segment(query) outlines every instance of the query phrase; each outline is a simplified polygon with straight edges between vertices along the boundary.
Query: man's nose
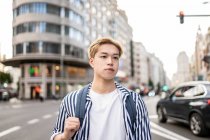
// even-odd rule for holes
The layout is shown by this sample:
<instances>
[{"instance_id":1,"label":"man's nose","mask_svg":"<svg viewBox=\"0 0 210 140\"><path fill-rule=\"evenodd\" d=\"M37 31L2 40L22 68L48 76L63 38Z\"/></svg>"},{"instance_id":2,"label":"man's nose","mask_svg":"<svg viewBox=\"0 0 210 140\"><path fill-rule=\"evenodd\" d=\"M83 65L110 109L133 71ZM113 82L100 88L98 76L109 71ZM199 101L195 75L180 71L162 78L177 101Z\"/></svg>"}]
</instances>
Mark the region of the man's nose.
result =
<instances>
[{"instance_id":1,"label":"man's nose","mask_svg":"<svg viewBox=\"0 0 210 140\"><path fill-rule=\"evenodd\" d=\"M112 57L108 57L108 61L107 59L109 65L113 65L113 58Z\"/></svg>"}]
</instances>

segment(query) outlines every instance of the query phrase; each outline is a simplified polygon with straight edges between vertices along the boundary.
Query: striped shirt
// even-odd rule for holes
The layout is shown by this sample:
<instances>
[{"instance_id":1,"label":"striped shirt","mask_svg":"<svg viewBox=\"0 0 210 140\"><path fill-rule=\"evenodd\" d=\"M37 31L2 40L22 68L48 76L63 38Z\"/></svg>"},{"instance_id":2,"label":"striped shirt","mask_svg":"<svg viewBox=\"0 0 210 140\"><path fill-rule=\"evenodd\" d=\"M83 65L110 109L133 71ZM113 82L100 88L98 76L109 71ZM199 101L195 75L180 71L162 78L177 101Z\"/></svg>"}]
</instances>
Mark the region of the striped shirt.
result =
<instances>
[{"instance_id":1,"label":"striped shirt","mask_svg":"<svg viewBox=\"0 0 210 140\"><path fill-rule=\"evenodd\" d=\"M118 83L114 83L116 84L116 88L122 93L123 111L123 115L126 132L126 134L127 140L151 140L151 136L149 120L148 113L145 104L140 95L141 94L137 94L133 91L127 89ZM53 140L54 136L64 131L64 123L66 118L75 116L75 111L76 107L77 97L79 90L77 90L66 95L62 101L60 106L59 113L53 132L53 135L51 136L51 140ZM86 104L85 109L86 111L82 126L76 133L74 136L73 140L88 140L89 130L90 126L89 115L92 104L89 94L89 90L86 99ZM129 96L127 95L131 95L133 99L136 106L136 113L137 111L136 119L134 124L131 123L130 117L127 110L126 109L126 98ZM135 134L132 133L132 125L134 128ZM89 86L90 90L91 86ZM97 121L101 121L100 119Z\"/></svg>"}]
</instances>

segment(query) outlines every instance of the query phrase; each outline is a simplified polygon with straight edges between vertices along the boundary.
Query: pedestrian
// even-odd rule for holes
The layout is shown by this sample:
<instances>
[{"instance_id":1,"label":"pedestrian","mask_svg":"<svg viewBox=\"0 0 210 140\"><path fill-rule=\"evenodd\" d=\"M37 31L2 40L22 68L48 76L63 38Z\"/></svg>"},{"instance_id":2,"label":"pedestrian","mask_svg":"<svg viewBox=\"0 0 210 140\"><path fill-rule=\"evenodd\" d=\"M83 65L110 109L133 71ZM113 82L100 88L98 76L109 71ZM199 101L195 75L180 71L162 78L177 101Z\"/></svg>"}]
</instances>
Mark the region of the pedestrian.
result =
<instances>
[{"instance_id":1,"label":"pedestrian","mask_svg":"<svg viewBox=\"0 0 210 140\"><path fill-rule=\"evenodd\" d=\"M146 107L140 95L131 90L127 89L120 84L115 82L114 78L118 70L119 64L119 59L122 54L122 48L120 44L114 40L110 38L99 38L90 45L88 51L89 63L92 68L94 73L93 80L89 85L86 98L84 121L80 122L79 118L75 117L76 107L77 98L80 90L67 94L62 101L60 108L58 117L51 138L51 140L118 140L151 140L151 135L148 114ZM131 112L126 107L126 98L130 97L135 104L134 108L136 112L134 125L131 123L131 119L128 112Z\"/></svg>"}]
</instances>

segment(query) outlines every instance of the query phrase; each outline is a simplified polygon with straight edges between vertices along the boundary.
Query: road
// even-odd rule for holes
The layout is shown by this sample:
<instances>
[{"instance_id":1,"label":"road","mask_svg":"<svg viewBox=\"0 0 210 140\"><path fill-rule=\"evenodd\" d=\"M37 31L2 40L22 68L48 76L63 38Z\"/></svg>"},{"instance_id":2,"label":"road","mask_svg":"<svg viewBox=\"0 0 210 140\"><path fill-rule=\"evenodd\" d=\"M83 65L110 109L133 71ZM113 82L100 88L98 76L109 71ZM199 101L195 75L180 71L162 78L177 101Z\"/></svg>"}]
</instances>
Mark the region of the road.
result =
<instances>
[{"instance_id":1,"label":"road","mask_svg":"<svg viewBox=\"0 0 210 140\"><path fill-rule=\"evenodd\" d=\"M49 140L58 112L58 109L60 104L60 100L55 101L53 100L49 100L44 102L34 101L26 101L18 103L0 102L0 140ZM194 136L190 131L188 126L173 121L169 121L165 124L158 124L155 108L156 102L160 99L157 97L144 97L144 99L148 109L151 122L152 139L155 140L205 140L210 139L210 137L202 138Z\"/></svg>"}]
</instances>

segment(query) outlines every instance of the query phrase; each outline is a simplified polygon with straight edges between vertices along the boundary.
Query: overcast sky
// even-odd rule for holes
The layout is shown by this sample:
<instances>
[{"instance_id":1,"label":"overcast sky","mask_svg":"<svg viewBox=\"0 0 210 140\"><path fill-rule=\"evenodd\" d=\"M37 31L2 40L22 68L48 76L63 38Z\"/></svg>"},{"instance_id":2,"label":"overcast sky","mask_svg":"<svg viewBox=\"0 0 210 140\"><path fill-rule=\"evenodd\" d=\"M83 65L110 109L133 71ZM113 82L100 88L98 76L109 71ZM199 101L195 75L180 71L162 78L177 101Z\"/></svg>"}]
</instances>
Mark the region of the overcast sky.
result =
<instances>
[{"instance_id":1,"label":"overcast sky","mask_svg":"<svg viewBox=\"0 0 210 140\"><path fill-rule=\"evenodd\" d=\"M199 0L128 0L117 0L120 8L121 9L125 10L128 17L129 23L133 29L133 33L134 41L142 42L148 52L153 53L163 62L167 75L171 78L173 73L175 73L177 69L176 59L179 52L185 51L190 58L194 50L196 34L199 24L203 33L207 33L207 28L210 23L210 17L201 17L185 18L184 24L180 24L179 19L176 15L178 14L181 9L186 14L210 14L210 4L201 4L205 1ZM0 49L1 53L7 54L7 57L12 57L12 6L12 0L0 0L0 15L1 19L0 34Z\"/></svg>"},{"instance_id":2,"label":"overcast sky","mask_svg":"<svg viewBox=\"0 0 210 140\"><path fill-rule=\"evenodd\" d=\"M188 17L184 19L184 24L180 24L180 21L178 17L175 16L179 14L179 11L183 11L186 15L209 14L210 16L210 4L201 4L205 1L199 0L128 0L130 1L122 0L117 0L119 8L126 11L128 17L129 23L133 29L133 37L135 41L142 42L148 52L154 53L163 63L168 76L171 78L173 73L177 72L177 66L176 61L178 53L184 50L190 58L193 53L195 46L195 40L198 27L200 25L203 33L207 33L207 28L210 23L210 17Z\"/></svg>"}]
</instances>

